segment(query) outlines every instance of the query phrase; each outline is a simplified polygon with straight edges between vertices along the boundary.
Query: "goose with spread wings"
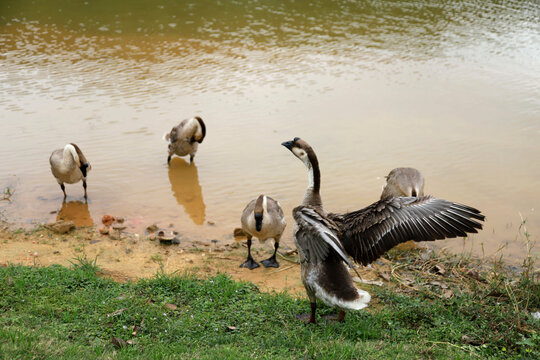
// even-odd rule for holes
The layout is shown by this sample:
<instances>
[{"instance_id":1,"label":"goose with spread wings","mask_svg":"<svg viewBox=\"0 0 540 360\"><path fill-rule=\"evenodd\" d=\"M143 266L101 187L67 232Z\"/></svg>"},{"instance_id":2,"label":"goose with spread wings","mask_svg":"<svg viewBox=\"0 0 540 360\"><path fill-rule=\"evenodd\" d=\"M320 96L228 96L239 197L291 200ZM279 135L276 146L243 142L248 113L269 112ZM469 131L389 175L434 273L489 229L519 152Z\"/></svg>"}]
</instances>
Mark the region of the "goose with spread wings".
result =
<instances>
[{"instance_id":1,"label":"goose with spread wings","mask_svg":"<svg viewBox=\"0 0 540 360\"><path fill-rule=\"evenodd\" d=\"M309 144L300 138L281 143L304 163L308 170L309 183L301 205L293 209L293 216L295 220L294 238L299 254L301 269L301 277L312 307L308 323L316 323L316 298L320 299L329 306L339 308L338 321L344 321L345 315L344 310L358 310L364 308L370 302L370 294L355 287L347 266L354 269L349 257L359 264L366 265L374 261L397 244L410 240L426 241L463 236L481 230L484 217L480 211L471 207L429 196L411 197L392 197L380 200L360 210L342 214L327 213L323 206L320 194L320 172L317 157Z\"/></svg>"}]
</instances>

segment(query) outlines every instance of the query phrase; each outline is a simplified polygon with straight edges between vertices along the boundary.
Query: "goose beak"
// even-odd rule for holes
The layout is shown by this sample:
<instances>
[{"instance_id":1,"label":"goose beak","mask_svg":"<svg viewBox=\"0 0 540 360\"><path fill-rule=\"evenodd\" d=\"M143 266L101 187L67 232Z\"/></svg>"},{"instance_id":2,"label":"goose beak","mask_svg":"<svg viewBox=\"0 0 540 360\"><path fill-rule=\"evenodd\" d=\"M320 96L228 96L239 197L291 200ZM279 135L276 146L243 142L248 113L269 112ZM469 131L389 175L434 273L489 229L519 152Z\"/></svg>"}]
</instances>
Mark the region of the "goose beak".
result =
<instances>
[{"instance_id":1,"label":"goose beak","mask_svg":"<svg viewBox=\"0 0 540 360\"><path fill-rule=\"evenodd\" d=\"M292 149L294 145L294 141L287 141L280 144L284 146L288 149L291 150L292 150Z\"/></svg>"}]
</instances>

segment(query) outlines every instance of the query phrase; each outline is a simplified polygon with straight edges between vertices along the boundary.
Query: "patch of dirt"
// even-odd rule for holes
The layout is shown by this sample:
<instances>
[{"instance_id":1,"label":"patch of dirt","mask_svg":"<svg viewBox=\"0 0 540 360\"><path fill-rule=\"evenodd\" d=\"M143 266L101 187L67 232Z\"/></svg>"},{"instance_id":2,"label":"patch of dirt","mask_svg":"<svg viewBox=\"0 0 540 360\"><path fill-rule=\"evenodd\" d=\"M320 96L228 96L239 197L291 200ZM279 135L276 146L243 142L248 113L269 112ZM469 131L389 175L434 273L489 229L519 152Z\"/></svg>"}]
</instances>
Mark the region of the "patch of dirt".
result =
<instances>
[{"instance_id":1,"label":"patch of dirt","mask_svg":"<svg viewBox=\"0 0 540 360\"><path fill-rule=\"evenodd\" d=\"M238 267L245 261L248 252L243 243L232 240L223 240L218 243L210 242L208 244L199 242L177 245L162 245L159 241L124 233L116 240L107 235L103 235L93 227L83 227L65 234L58 234L44 228L29 230L11 230L4 226L0 231L0 264L20 264L30 266L48 266L54 264L69 266L79 258L85 258L89 261L96 259L97 265L102 269L101 275L121 282L154 276L159 271L170 273L191 273L201 277L206 277L221 273L226 273L236 280L253 282L263 291L285 291L303 296L305 291L300 279L300 269L294 258L288 261L280 257L280 268L266 268L262 267L252 270ZM271 248L262 246L252 248L252 254L257 261L267 258L271 255Z\"/></svg>"}]
</instances>

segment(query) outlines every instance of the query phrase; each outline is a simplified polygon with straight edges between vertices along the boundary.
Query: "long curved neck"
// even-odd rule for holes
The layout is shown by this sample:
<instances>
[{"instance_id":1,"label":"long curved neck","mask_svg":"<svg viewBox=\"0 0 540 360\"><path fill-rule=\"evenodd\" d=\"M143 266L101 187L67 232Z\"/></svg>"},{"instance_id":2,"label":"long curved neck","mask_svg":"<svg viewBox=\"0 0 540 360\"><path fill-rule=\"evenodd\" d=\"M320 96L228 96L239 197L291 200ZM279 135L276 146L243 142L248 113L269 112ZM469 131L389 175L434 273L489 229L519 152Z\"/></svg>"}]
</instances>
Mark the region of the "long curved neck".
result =
<instances>
[{"instance_id":1,"label":"long curved neck","mask_svg":"<svg viewBox=\"0 0 540 360\"><path fill-rule=\"evenodd\" d=\"M63 156L63 161L66 166L71 166L74 164L78 164L79 162L79 157L73 145L69 144L68 144L64 147Z\"/></svg>"},{"instance_id":2,"label":"long curved neck","mask_svg":"<svg viewBox=\"0 0 540 360\"><path fill-rule=\"evenodd\" d=\"M304 196L303 205L319 206L322 207L322 200L320 194L320 171L318 161L316 155L312 152L308 152L309 158L309 163L306 165L308 169L308 187Z\"/></svg>"}]
</instances>

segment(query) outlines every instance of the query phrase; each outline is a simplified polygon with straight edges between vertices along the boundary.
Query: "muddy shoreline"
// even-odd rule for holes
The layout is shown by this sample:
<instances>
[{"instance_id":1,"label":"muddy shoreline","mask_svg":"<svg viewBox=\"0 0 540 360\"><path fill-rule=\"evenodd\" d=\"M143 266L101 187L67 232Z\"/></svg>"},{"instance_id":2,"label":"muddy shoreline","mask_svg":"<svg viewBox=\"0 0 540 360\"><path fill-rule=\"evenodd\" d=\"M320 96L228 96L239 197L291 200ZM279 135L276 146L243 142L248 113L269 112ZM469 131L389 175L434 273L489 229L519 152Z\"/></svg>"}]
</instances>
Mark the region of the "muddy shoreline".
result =
<instances>
[{"instance_id":1,"label":"muddy shoreline","mask_svg":"<svg viewBox=\"0 0 540 360\"><path fill-rule=\"evenodd\" d=\"M48 266L55 264L70 266L79 259L95 260L105 276L121 282L151 277L160 272L184 274L190 273L202 278L224 273L239 281L247 281L255 284L263 291L285 291L296 296L305 297L305 291L300 278L300 272L297 256L293 249L285 247L278 252L279 268L259 268L252 270L238 267L245 260L247 249L243 238L216 239L205 241L180 241L180 244L162 244L152 233L143 235L124 231L111 231L111 234L102 234L96 226L78 227L64 234L56 233L44 226L37 226L31 229L16 228L5 222L0 224L0 265L17 264L28 266ZM370 266L357 268L362 277L362 281L381 285L391 280L393 263L384 257ZM267 258L273 251L272 241L262 244L256 242L252 248L252 254L256 260Z\"/></svg>"}]
</instances>

